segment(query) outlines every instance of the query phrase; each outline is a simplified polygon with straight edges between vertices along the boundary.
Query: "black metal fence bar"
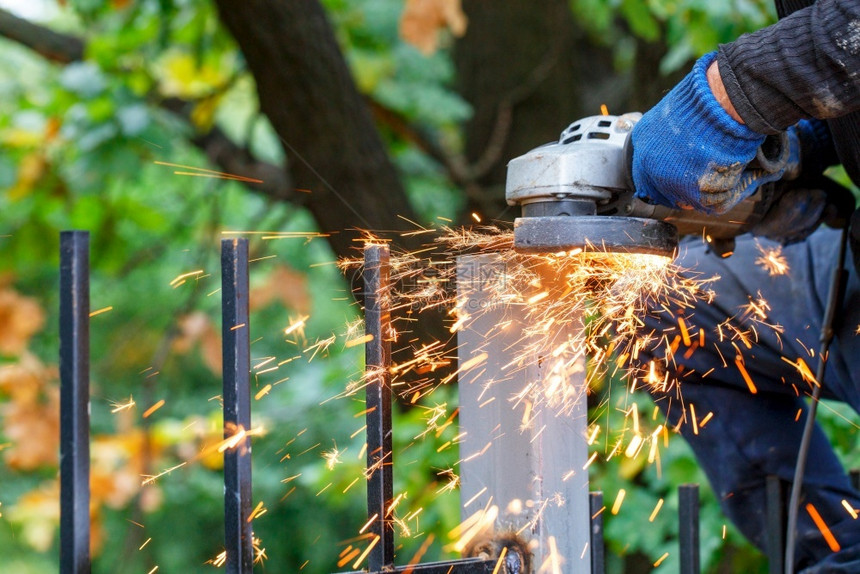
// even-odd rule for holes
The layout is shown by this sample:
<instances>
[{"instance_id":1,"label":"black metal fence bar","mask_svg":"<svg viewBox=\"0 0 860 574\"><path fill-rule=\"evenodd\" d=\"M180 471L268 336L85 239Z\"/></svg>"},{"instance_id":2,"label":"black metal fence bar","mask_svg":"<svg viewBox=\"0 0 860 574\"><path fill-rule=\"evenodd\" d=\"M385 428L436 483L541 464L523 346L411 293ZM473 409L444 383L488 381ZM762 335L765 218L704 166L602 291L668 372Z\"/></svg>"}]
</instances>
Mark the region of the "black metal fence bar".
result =
<instances>
[{"instance_id":1,"label":"black metal fence bar","mask_svg":"<svg viewBox=\"0 0 860 574\"><path fill-rule=\"evenodd\" d=\"M850 476L852 484L855 490L860 491L860 469L852 469L850 472Z\"/></svg>"},{"instance_id":2,"label":"black metal fence bar","mask_svg":"<svg viewBox=\"0 0 860 574\"><path fill-rule=\"evenodd\" d=\"M768 559L768 574L784 574L784 567L786 510L785 505L785 490L783 482L779 476L769 475L766 480L766 506L767 536L766 547Z\"/></svg>"},{"instance_id":3,"label":"black metal fence bar","mask_svg":"<svg viewBox=\"0 0 860 574\"><path fill-rule=\"evenodd\" d=\"M599 491L589 493L590 528L591 568L591 574L605 574L605 555L603 531L603 512L604 508L603 499L603 493Z\"/></svg>"},{"instance_id":4,"label":"black metal fence bar","mask_svg":"<svg viewBox=\"0 0 860 574\"><path fill-rule=\"evenodd\" d=\"M679 487L679 530L680 574L699 574L700 570L699 518L699 484L684 484Z\"/></svg>"},{"instance_id":5,"label":"black metal fence bar","mask_svg":"<svg viewBox=\"0 0 860 574\"><path fill-rule=\"evenodd\" d=\"M388 514L393 497L393 464L392 455L390 315L389 290L389 249L387 245L369 244L364 247L364 267L363 278L366 334L370 337L365 349L366 381L367 466L368 471L367 496L369 531L377 537L371 543L376 542L368 557L368 563L371 573L392 567L394 562L394 539L393 522Z\"/></svg>"},{"instance_id":6,"label":"black metal fence bar","mask_svg":"<svg viewBox=\"0 0 860 574\"><path fill-rule=\"evenodd\" d=\"M89 477L90 465L89 442L89 324L90 303L89 284L89 233L81 231L63 231L60 237L60 397L61 405L60 430L60 574L81 574L90 572L90 492Z\"/></svg>"},{"instance_id":7,"label":"black metal fence bar","mask_svg":"<svg viewBox=\"0 0 860 574\"><path fill-rule=\"evenodd\" d=\"M250 430L251 421L250 408L250 369L248 243L244 238L222 240L221 264L222 268L222 327L223 349L223 410L225 439L241 437L237 443L224 451L226 573L231 574L246 574L253 571L253 543L252 530L249 518L251 511L251 440L243 434Z\"/></svg>"}]
</instances>

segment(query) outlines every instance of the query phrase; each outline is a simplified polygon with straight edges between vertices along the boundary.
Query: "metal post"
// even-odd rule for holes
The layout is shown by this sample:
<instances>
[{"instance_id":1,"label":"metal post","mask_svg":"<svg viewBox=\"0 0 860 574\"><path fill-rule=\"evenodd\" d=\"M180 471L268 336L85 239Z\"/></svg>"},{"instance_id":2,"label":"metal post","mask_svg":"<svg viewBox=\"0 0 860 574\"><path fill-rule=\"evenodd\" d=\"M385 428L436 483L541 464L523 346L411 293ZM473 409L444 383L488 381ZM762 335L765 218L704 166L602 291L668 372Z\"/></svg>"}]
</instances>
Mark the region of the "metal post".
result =
<instances>
[{"instance_id":1,"label":"metal post","mask_svg":"<svg viewBox=\"0 0 860 574\"><path fill-rule=\"evenodd\" d=\"M91 572L89 547L90 543L90 488L89 481L90 463L89 440L89 321L90 304L89 283L89 233L84 231L63 231L60 238L60 427L60 574L82 574Z\"/></svg>"},{"instance_id":2,"label":"metal post","mask_svg":"<svg viewBox=\"0 0 860 574\"><path fill-rule=\"evenodd\" d=\"M698 484L684 484L679 487L679 524L680 574L699 574L700 570L699 531L699 489Z\"/></svg>"},{"instance_id":3,"label":"metal post","mask_svg":"<svg viewBox=\"0 0 860 574\"><path fill-rule=\"evenodd\" d=\"M506 274L505 263L497 254L458 257L458 296L468 317L457 334L460 368L470 361L477 366L459 374L460 427L464 437L461 446L461 515L464 519L485 507L497 507L496 531L515 530L527 541L536 541L533 564L536 570L556 564L565 572L590 573L591 563L588 548L590 538L586 432L587 419L583 369L575 373L551 373L552 342L547 338L547 353L530 354L521 366L516 359L535 340L522 335L528 327L525 307L501 303L493 291L493 281L507 280L496 275ZM562 383L577 399L561 413L551 406L534 404L526 390L529 385L538 390L551 377L562 377ZM554 332L557 341L569 339L566 332Z\"/></svg>"},{"instance_id":4,"label":"metal post","mask_svg":"<svg viewBox=\"0 0 860 574\"><path fill-rule=\"evenodd\" d=\"M603 532L603 493L600 491L590 493L589 497L591 528L591 574L605 574L605 554Z\"/></svg>"},{"instance_id":5,"label":"metal post","mask_svg":"<svg viewBox=\"0 0 860 574\"><path fill-rule=\"evenodd\" d=\"M784 574L785 521L786 517L783 482L778 475L768 475L766 479L766 514L767 522L766 545L768 560L768 574Z\"/></svg>"},{"instance_id":6,"label":"metal post","mask_svg":"<svg viewBox=\"0 0 860 574\"><path fill-rule=\"evenodd\" d=\"M364 248L364 300L366 333L370 338L365 347L366 389L367 459L368 476L367 491L368 520L370 524L369 532L375 535L375 544L369 555L368 564L370 572L377 572L393 566L394 558L394 539L393 522L389 514L393 495L392 429L391 408L391 374L389 274L389 249L387 245L367 244Z\"/></svg>"},{"instance_id":7,"label":"metal post","mask_svg":"<svg viewBox=\"0 0 860 574\"><path fill-rule=\"evenodd\" d=\"M225 439L250 430L250 369L248 243L245 238L222 239L221 263L222 267L222 327L223 349L223 410ZM248 519L251 511L251 438L245 435L238 443L224 451L226 573L231 574L243 574L253 572L253 538L251 525Z\"/></svg>"}]
</instances>

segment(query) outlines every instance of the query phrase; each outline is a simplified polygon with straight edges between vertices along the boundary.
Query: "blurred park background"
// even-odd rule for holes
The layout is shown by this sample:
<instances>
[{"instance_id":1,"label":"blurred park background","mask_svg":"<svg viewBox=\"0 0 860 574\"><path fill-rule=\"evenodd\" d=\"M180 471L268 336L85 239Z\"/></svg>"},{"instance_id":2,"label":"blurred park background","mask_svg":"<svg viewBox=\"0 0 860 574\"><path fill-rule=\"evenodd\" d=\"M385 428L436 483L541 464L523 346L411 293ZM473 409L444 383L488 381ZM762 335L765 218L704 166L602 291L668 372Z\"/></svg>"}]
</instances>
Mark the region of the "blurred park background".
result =
<instances>
[{"instance_id":1,"label":"blurred park background","mask_svg":"<svg viewBox=\"0 0 860 574\"><path fill-rule=\"evenodd\" d=\"M357 398L335 398L362 375L363 347L346 344L361 326L349 283L333 262L356 255L362 229L374 230L410 250L421 240L398 232L443 225L509 222L516 216L503 202L506 161L549 140L580 116L649 109L697 56L776 18L768 0L250 0L2 0L0 6L0 557L0 571L24 574L57 571L58 497L57 275L59 230L87 229L92 237L92 366L93 572L207 572L223 548L221 455L209 448L221 440L219 242L226 232L240 232L251 240L253 409L254 426L265 430L254 438L254 500L266 509L253 523L266 557L259 571L324 573L352 569L338 557L365 522L362 404ZM624 489L624 505L606 520L609 572L676 572L676 485L694 481L703 485L702 549L705 572L765 572L765 560L726 522L685 444L676 436L662 449L659 466L640 456L608 456L623 435L633 402L646 419L654 409L646 397L630 396L607 379L596 387L591 415L604 426L590 477L610 502ZM407 492L399 537L401 564L420 551L425 561L450 557L450 531L460 522L455 425L442 426L458 407L453 383L417 402L395 408L395 492ZM856 425L842 405L828 404L819 414L848 466L860 466ZM659 499L666 499L661 516L648 521Z\"/></svg>"}]
</instances>

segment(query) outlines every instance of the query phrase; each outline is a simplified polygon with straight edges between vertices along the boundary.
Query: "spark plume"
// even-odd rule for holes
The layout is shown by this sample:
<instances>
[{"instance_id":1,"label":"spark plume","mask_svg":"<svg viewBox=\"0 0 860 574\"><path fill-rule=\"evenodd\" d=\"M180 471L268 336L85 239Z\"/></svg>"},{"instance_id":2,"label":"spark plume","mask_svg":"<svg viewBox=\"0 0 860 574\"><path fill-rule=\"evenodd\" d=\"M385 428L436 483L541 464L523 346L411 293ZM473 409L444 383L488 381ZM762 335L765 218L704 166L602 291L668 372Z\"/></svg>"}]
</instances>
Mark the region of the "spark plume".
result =
<instances>
[{"instance_id":1,"label":"spark plume","mask_svg":"<svg viewBox=\"0 0 860 574\"><path fill-rule=\"evenodd\" d=\"M783 254L781 246L773 247L765 247L758 243L757 245L760 255L754 262L767 271L770 276L786 275L789 271L787 260Z\"/></svg>"},{"instance_id":2,"label":"spark plume","mask_svg":"<svg viewBox=\"0 0 860 574\"><path fill-rule=\"evenodd\" d=\"M635 357L643 350L666 342L664 333L648 333L643 318L652 308L664 310L691 309L696 299L712 297L707 289L709 280L686 278L668 258L650 255L609 253L577 250L547 254L520 254L513 250L513 233L490 226L475 228L444 228L434 244L418 251L391 254L391 284L387 296L393 312L419 313L438 308L446 309L450 318L448 330L452 335L476 322L486 313L506 305L521 311L522 337L505 369L512 374L542 363L542 381L523 390L517 401L529 401L537 408L549 407L563 415L584 397L583 386L570 384L571 375L585 372L584 361L589 356L592 366L585 375L589 384L618 369L633 371L629 357ZM445 349L445 341L423 342L411 356L402 356L391 368L393 376L434 371L450 362L436 351ZM488 353L478 352L441 380L428 382L416 398L458 378L469 381L481 376ZM511 326L510 320L492 325L484 335L487 342L501 337ZM689 348L697 331L680 320L684 343ZM361 267L360 259L349 259L338 262L344 272ZM363 389L368 376L348 389L347 395ZM479 259L456 259L462 253L474 255ZM404 394L415 391L415 387L404 386Z\"/></svg>"}]
</instances>

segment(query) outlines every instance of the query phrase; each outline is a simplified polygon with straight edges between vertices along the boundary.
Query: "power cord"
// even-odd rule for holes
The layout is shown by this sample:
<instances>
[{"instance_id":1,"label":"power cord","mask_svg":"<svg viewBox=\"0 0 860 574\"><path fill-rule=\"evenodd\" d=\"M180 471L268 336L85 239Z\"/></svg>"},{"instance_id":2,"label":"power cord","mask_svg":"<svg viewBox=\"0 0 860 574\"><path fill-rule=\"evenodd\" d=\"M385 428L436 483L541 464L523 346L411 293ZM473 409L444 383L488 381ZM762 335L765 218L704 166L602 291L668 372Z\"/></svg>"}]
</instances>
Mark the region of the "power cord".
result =
<instances>
[{"instance_id":1,"label":"power cord","mask_svg":"<svg viewBox=\"0 0 860 574\"><path fill-rule=\"evenodd\" d=\"M838 258L831 280L829 292L819 340L820 344L819 357L815 383L811 396L811 402L802 434L789 501L786 535L785 554L785 574L794 574L794 552L795 546L800 494L818 403L821 395L828 352L834 336L836 321L836 314L842 306L845 290L845 285L848 272L845 267L848 238L848 230L846 225L841 231Z\"/></svg>"}]
</instances>

